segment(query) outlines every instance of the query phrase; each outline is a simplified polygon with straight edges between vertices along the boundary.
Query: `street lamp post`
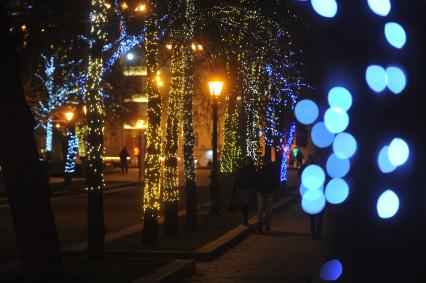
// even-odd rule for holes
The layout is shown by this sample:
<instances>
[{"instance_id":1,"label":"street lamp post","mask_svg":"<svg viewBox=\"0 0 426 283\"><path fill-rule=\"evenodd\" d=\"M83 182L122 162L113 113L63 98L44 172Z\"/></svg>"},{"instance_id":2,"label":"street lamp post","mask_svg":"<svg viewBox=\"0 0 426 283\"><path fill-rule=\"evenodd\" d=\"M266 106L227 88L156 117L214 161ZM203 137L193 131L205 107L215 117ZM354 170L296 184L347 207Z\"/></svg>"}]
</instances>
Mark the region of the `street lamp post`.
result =
<instances>
[{"instance_id":1,"label":"street lamp post","mask_svg":"<svg viewBox=\"0 0 426 283\"><path fill-rule=\"evenodd\" d=\"M213 155L213 159L211 175L210 192L210 214L215 215L219 214L219 195L218 172L218 163L217 144L218 134L217 130L218 116L218 108L217 101L222 91L223 85L225 83L218 81L210 81L209 84L210 93L213 98L213 130L212 137Z\"/></svg>"}]
</instances>

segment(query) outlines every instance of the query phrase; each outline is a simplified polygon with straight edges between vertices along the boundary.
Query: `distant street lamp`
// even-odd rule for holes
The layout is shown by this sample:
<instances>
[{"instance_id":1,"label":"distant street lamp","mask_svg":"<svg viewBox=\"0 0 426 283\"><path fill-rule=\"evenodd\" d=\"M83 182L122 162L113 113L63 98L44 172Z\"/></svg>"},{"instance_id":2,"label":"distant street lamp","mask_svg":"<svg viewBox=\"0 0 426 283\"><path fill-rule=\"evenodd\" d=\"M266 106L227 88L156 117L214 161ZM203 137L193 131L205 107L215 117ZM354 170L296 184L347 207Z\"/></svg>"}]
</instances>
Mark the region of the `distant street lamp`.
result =
<instances>
[{"instance_id":1,"label":"distant street lamp","mask_svg":"<svg viewBox=\"0 0 426 283\"><path fill-rule=\"evenodd\" d=\"M213 155L213 159L211 175L210 192L210 214L216 215L219 214L219 195L218 174L218 170L217 137L218 110L217 101L222 91L224 83L220 81L212 81L208 83L211 96L213 97L213 131L212 135Z\"/></svg>"},{"instance_id":2,"label":"distant street lamp","mask_svg":"<svg viewBox=\"0 0 426 283\"><path fill-rule=\"evenodd\" d=\"M69 111L65 113L65 115L67 122L71 122L73 120L74 114L72 111Z\"/></svg>"},{"instance_id":3,"label":"distant street lamp","mask_svg":"<svg viewBox=\"0 0 426 283\"><path fill-rule=\"evenodd\" d=\"M133 61L135 59L135 55L132 53L128 53L126 56L127 60L129 61Z\"/></svg>"},{"instance_id":4,"label":"distant street lamp","mask_svg":"<svg viewBox=\"0 0 426 283\"><path fill-rule=\"evenodd\" d=\"M144 3L140 3L136 6L135 11L135 12L140 13L144 13L146 10L146 5Z\"/></svg>"}]
</instances>

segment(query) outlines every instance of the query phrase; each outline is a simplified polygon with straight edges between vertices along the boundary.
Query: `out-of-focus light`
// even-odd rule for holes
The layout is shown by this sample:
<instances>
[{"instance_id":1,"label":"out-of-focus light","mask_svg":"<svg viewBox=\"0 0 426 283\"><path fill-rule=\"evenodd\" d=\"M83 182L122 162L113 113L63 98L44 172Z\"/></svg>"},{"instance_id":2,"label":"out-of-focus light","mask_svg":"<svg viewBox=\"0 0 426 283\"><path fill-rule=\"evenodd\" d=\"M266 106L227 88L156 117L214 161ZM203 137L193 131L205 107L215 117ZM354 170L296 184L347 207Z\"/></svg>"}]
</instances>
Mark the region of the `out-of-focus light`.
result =
<instances>
[{"instance_id":1,"label":"out-of-focus light","mask_svg":"<svg viewBox=\"0 0 426 283\"><path fill-rule=\"evenodd\" d=\"M320 271L320 279L326 281L334 281L338 279L342 274L343 272L343 268L342 264L338 259L334 259L327 262L323 265Z\"/></svg>"},{"instance_id":2,"label":"out-of-focus light","mask_svg":"<svg viewBox=\"0 0 426 283\"><path fill-rule=\"evenodd\" d=\"M387 219L392 217L396 214L399 209L399 199L397 195L391 190L387 190L383 193L382 193L377 202L377 212L380 218Z\"/></svg>"},{"instance_id":3,"label":"out-of-focus light","mask_svg":"<svg viewBox=\"0 0 426 283\"><path fill-rule=\"evenodd\" d=\"M169 51L170 50L172 49L172 45L171 44L167 44L166 47Z\"/></svg>"},{"instance_id":4,"label":"out-of-focus light","mask_svg":"<svg viewBox=\"0 0 426 283\"><path fill-rule=\"evenodd\" d=\"M56 123L55 127L58 129L62 126L58 123Z\"/></svg>"},{"instance_id":5,"label":"out-of-focus light","mask_svg":"<svg viewBox=\"0 0 426 283\"><path fill-rule=\"evenodd\" d=\"M385 26L384 30L385 36L390 45L394 46L396 48L400 49L406 44L406 40L407 38L406 33L403 27L397 23L393 22L390 22L385 24Z\"/></svg>"},{"instance_id":6,"label":"out-of-focus light","mask_svg":"<svg viewBox=\"0 0 426 283\"><path fill-rule=\"evenodd\" d=\"M27 26L24 24L21 25L21 30L24 31L28 30L27 29Z\"/></svg>"},{"instance_id":7,"label":"out-of-focus light","mask_svg":"<svg viewBox=\"0 0 426 283\"><path fill-rule=\"evenodd\" d=\"M324 185L325 179L325 174L323 170L320 166L316 165L308 165L303 171L301 176L302 184L306 189L311 190L315 190L319 188Z\"/></svg>"},{"instance_id":8,"label":"out-of-focus light","mask_svg":"<svg viewBox=\"0 0 426 283\"><path fill-rule=\"evenodd\" d=\"M135 59L135 55L132 53L128 53L126 56L127 60L132 61Z\"/></svg>"},{"instance_id":9,"label":"out-of-focus light","mask_svg":"<svg viewBox=\"0 0 426 283\"><path fill-rule=\"evenodd\" d=\"M368 0L368 4L371 10L376 14L383 17L388 15L391 9L391 4L389 0Z\"/></svg>"},{"instance_id":10,"label":"out-of-focus light","mask_svg":"<svg viewBox=\"0 0 426 283\"><path fill-rule=\"evenodd\" d=\"M336 134L342 132L348 127L349 123L349 117L347 113L347 112L340 108L332 107L327 110L324 116L324 122L326 127L331 133L335 133Z\"/></svg>"},{"instance_id":11,"label":"out-of-focus light","mask_svg":"<svg viewBox=\"0 0 426 283\"><path fill-rule=\"evenodd\" d=\"M318 105L317 107L316 103L311 100L306 99L298 102L295 107L295 115L297 120L301 123L307 125L314 123L317 118L318 118L319 112Z\"/></svg>"},{"instance_id":12,"label":"out-of-focus light","mask_svg":"<svg viewBox=\"0 0 426 283\"><path fill-rule=\"evenodd\" d=\"M122 2L121 7L124 11L125 10L129 8L128 4L126 2Z\"/></svg>"},{"instance_id":13,"label":"out-of-focus light","mask_svg":"<svg viewBox=\"0 0 426 283\"><path fill-rule=\"evenodd\" d=\"M394 138L396 139L393 139L389 146L388 151L388 156L390 163L394 166L400 166L402 165L408 160L410 151L408 145L404 140L399 138Z\"/></svg>"},{"instance_id":14,"label":"out-of-focus light","mask_svg":"<svg viewBox=\"0 0 426 283\"><path fill-rule=\"evenodd\" d=\"M329 91L328 96L328 100L329 104L331 107L335 107L343 109L344 111L348 111L352 105L352 96L350 92L345 88L341 87L334 87Z\"/></svg>"},{"instance_id":15,"label":"out-of-focus light","mask_svg":"<svg viewBox=\"0 0 426 283\"><path fill-rule=\"evenodd\" d=\"M328 130L323 122L317 122L313 127L311 131L311 138L313 142L317 147L321 148L325 148L331 145L333 142L335 135Z\"/></svg>"},{"instance_id":16,"label":"out-of-focus light","mask_svg":"<svg viewBox=\"0 0 426 283\"><path fill-rule=\"evenodd\" d=\"M202 51L204 49L202 45L201 44L197 44L197 49L198 51Z\"/></svg>"},{"instance_id":17,"label":"out-of-focus light","mask_svg":"<svg viewBox=\"0 0 426 283\"><path fill-rule=\"evenodd\" d=\"M111 8L111 4L109 3L104 3L105 7L108 9L110 9Z\"/></svg>"},{"instance_id":18,"label":"out-of-focus light","mask_svg":"<svg viewBox=\"0 0 426 283\"><path fill-rule=\"evenodd\" d=\"M69 111L65 113L66 120L69 122L73 120L72 119L74 118L74 113L71 111Z\"/></svg>"},{"instance_id":19,"label":"out-of-focus light","mask_svg":"<svg viewBox=\"0 0 426 283\"><path fill-rule=\"evenodd\" d=\"M191 47L193 51L196 51L197 48L196 44L192 44Z\"/></svg>"},{"instance_id":20,"label":"out-of-focus light","mask_svg":"<svg viewBox=\"0 0 426 283\"><path fill-rule=\"evenodd\" d=\"M320 15L324 17L331 18L333 18L337 13L338 6L336 1L334 0L311 0L311 3L314 10Z\"/></svg>"},{"instance_id":21,"label":"out-of-focus light","mask_svg":"<svg viewBox=\"0 0 426 283\"><path fill-rule=\"evenodd\" d=\"M391 66L386 69L387 77L387 83L389 90L395 94L399 94L405 89L407 81L406 82L406 77L404 73L401 69L397 67Z\"/></svg>"},{"instance_id":22,"label":"out-of-focus light","mask_svg":"<svg viewBox=\"0 0 426 283\"><path fill-rule=\"evenodd\" d=\"M314 190L310 190L304 193L304 194L302 198L302 208L307 214L314 215L320 213L324 208L326 204L326 202L324 194L322 190L318 189Z\"/></svg>"},{"instance_id":23,"label":"out-of-focus light","mask_svg":"<svg viewBox=\"0 0 426 283\"><path fill-rule=\"evenodd\" d=\"M389 173L393 172L396 168L396 166L395 166L390 162L388 153L389 147L390 146L384 146L379 153L378 157L378 161L379 169L380 169L382 173Z\"/></svg>"},{"instance_id":24,"label":"out-of-focus light","mask_svg":"<svg viewBox=\"0 0 426 283\"><path fill-rule=\"evenodd\" d=\"M142 13L146 11L146 5L144 3L140 3L136 6L135 11L135 12Z\"/></svg>"},{"instance_id":25,"label":"out-of-focus light","mask_svg":"<svg viewBox=\"0 0 426 283\"><path fill-rule=\"evenodd\" d=\"M387 75L385 70L383 67L376 65L370 65L366 70L366 80L369 87L374 91L378 93L383 91L386 88L387 84Z\"/></svg>"},{"instance_id":26,"label":"out-of-focus light","mask_svg":"<svg viewBox=\"0 0 426 283\"><path fill-rule=\"evenodd\" d=\"M335 138L333 144L333 150L337 157L344 159L351 158L355 153L357 149L357 143L355 139L351 134L347 133L339 133Z\"/></svg>"},{"instance_id":27,"label":"out-of-focus light","mask_svg":"<svg viewBox=\"0 0 426 283\"><path fill-rule=\"evenodd\" d=\"M302 185L304 184L300 184L299 191L301 196L303 197L303 195L309 190Z\"/></svg>"},{"instance_id":28,"label":"out-of-focus light","mask_svg":"<svg viewBox=\"0 0 426 283\"><path fill-rule=\"evenodd\" d=\"M340 178L335 178L330 180L326 187L325 192L325 196L327 201L332 204L340 204L344 202L347 198L349 194L349 187L346 181Z\"/></svg>"},{"instance_id":29,"label":"out-of-focus light","mask_svg":"<svg viewBox=\"0 0 426 283\"><path fill-rule=\"evenodd\" d=\"M330 177L335 178L341 178L347 175L350 170L350 163L349 159L343 159L339 158L334 154L333 154L327 159L326 168L327 172Z\"/></svg>"}]
</instances>

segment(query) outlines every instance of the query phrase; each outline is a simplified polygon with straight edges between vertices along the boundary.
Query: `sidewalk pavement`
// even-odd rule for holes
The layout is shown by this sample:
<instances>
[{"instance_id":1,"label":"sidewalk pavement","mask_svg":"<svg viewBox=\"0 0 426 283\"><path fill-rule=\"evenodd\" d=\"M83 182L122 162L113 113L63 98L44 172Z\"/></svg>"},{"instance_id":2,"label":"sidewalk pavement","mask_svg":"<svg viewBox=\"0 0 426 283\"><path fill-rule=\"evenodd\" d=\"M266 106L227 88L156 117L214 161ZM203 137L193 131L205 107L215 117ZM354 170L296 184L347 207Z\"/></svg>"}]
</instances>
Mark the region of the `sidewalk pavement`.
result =
<instances>
[{"instance_id":1,"label":"sidewalk pavement","mask_svg":"<svg viewBox=\"0 0 426 283\"><path fill-rule=\"evenodd\" d=\"M128 173L123 175L119 169L109 169L105 171L104 178L107 184L112 182L115 183L131 183L138 182L138 178L139 172L138 168L129 168ZM196 169L197 179L197 185L203 187L208 186L210 173L210 169ZM60 184L64 182L64 177L50 177L50 184ZM184 185L184 173L180 169L179 176L179 185L182 186ZM84 181L86 178L73 178L74 181Z\"/></svg>"},{"instance_id":2,"label":"sidewalk pavement","mask_svg":"<svg viewBox=\"0 0 426 283\"><path fill-rule=\"evenodd\" d=\"M309 217L301 210L299 201L295 201L288 208L274 216L271 231L253 234L221 257L211 262L197 262L197 274L185 281L189 283L206 282L222 283L227 282L233 283L240 282L248 283L273 282L299 283L314 282L313 278L317 277L320 268L326 259L330 245L327 240L312 240L309 231ZM327 233L323 238L327 239Z\"/></svg>"}]
</instances>

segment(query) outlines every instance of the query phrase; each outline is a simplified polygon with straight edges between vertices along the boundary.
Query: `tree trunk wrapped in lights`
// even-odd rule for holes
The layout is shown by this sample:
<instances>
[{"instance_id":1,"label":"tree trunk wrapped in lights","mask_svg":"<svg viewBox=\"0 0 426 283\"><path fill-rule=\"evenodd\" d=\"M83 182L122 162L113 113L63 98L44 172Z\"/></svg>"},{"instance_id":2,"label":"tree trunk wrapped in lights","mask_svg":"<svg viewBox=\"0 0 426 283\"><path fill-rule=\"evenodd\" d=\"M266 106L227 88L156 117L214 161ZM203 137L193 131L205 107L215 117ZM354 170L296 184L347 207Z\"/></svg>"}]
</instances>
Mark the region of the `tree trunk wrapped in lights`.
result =
<instances>
[{"instance_id":1,"label":"tree trunk wrapped in lights","mask_svg":"<svg viewBox=\"0 0 426 283\"><path fill-rule=\"evenodd\" d=\"M147 79L148 115L147 144L147 150L145 160L145 165L144 200L143 199L144 209L144 227L142 241L144 245L152 246L156 244L158 220L160 210L161 186L161 117L162 110L161 103L161 99L156 78L156 74L159 68L158 57L158 38L159 34L157 28L157 12L156 1L147 1L148 8L150 6L150 12L147 17L146 26L147 30L146 32L145 45L147 72Z\"/></svg>"},{"instance_id":2,"label":"tree trunk wrapped in lights","mask_svg":"<svg viewBox=\"0 0 426 283\"><path fill-rule=\"evenodd\" d=\"M182 104L184 81L184 70L185 61L183 56L184 45L183 47L181 19L182 8L179 4L183 1L176 1L171 8L172 12L171 31L170 30L172 47L171 52L171 65L170 69L171 75L171 83L169 97L166 134L164 151L165 155L164 183L163 196L165 213L164 217L164 231L166 236L178 235L178 202L179 198L178 177L178 159L179 136L182 108Z\"/></svg>"},{"instance_id":3,"label":"tree trunk wrapped in lights","mask_svg":"<svg viewBox=\"0 0 426 283\"><path fill-rule=\"evenodd\" d=\"M183 104L183 133L184 137L183 146L185 186L186 206L186 230L194 230L197 226L197 199L196 184L195 161L194 155L195 137L193 130L193 100L194 90L193 67L193 52L190 44L193 37L194 29L194 19L195 9L194 0L186 0L185 19L185 23L184 60L184 77Z\"/></svg>"},{"instance_id":4,"label":"tree trunk wrapped in lights","mask_svg":"<svg viewBox=\"0 0 426 283\"><path fill-rule=\"evenodd\" d=\"M165 218L165 234L169 236L178 234L178 202L179 198L177 158L178 153L179 127L183 109L184 127L184 149L185 183L187 202L187 210L188 214L187 229L191 226L196 226L196 204L195 185L195 172L193 152L194 144L194 139L192 129L192 108L193 82L192 65L193 61L191 43L194 28L193 21L194 5L193 0L181 0L171 3L170 10L172 15L170 32L172 48L171 53L171 85L169 101L165 151L165 173L164 194ZM182 106L182 98L184 101Z\"/></svg>"},{"instance_id":5,"label":"tree trunk wrapped in lights","mask_svg":"<svg viewBox=\"0 0 426 283\"><path fill-rule=\"evenodd\" d=\"M87 156L88 165L86 182L88 194L88 254L90 260L102 260L104 256L104 243L105 229L103 209L103 192L104 188L103 169L103 124L104 114L103 103L101 97L101 78L103 66L102 52L102 48L107 36L104 30L107 19L106 1L100 0L90 0L90 29L91 49L88 64L88 68L86 84L86 94L85 99L87 111L88 137L88 143L89 147Z\"/></svg>"},{"instance_id":6,"label":"tree trunk wrapped in lights","mask_svg":"<svg viewBox=\"0 0 426 283\"><path fill-rule=\"evenodd\" d=\"M249 64L249 68L247 71L245 79L245 87L246 91L244 95L243 108L245 112L246 121L246 149L247 155L252 158L256 167L260 169L261 163L261 159L262 151L259 140L260 136L260 97L261 93L260 86L260 80L261 72L259 64L257 62L253 62Z\"/></svg>"}]
</instances>

